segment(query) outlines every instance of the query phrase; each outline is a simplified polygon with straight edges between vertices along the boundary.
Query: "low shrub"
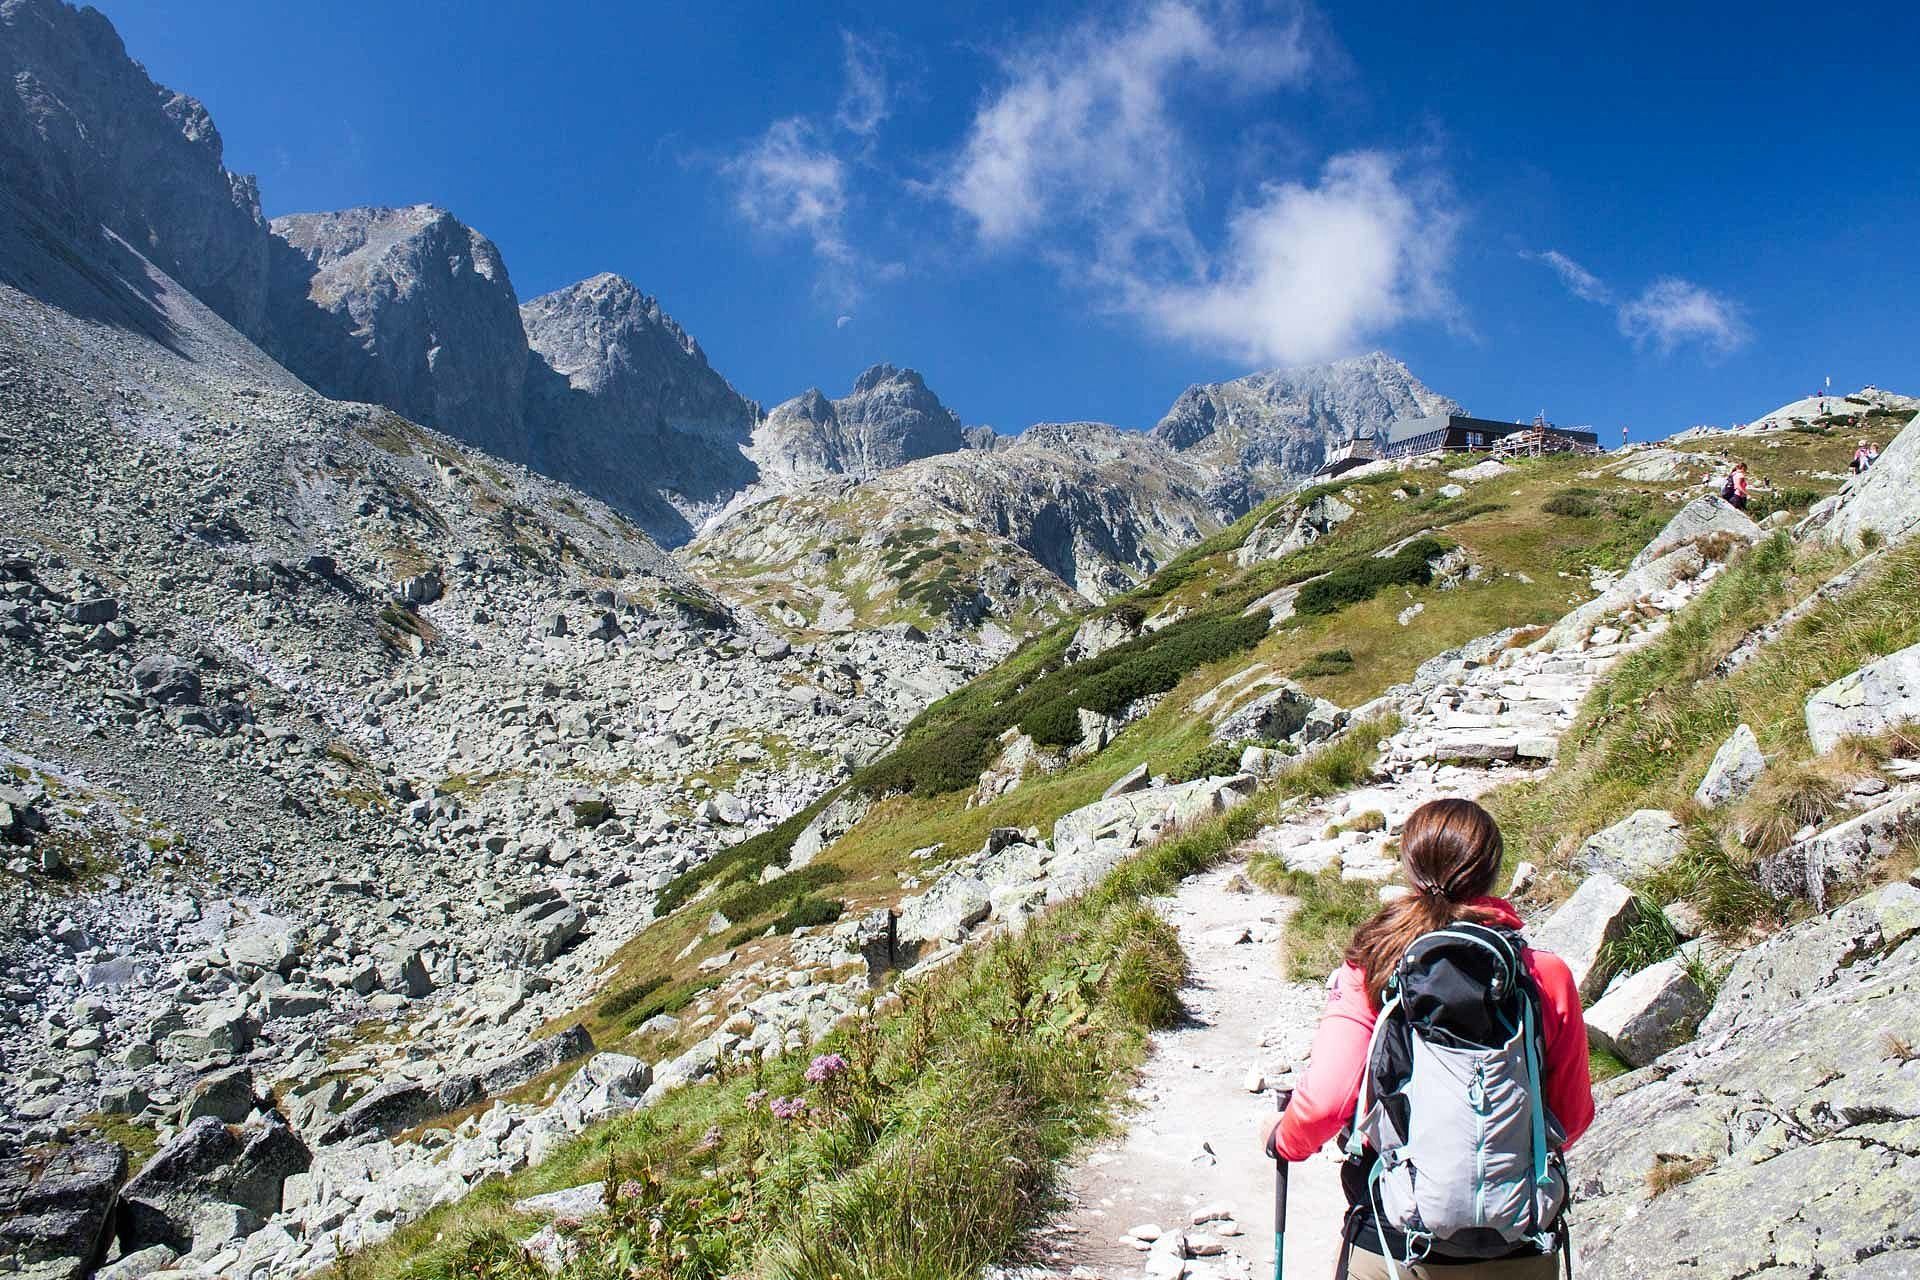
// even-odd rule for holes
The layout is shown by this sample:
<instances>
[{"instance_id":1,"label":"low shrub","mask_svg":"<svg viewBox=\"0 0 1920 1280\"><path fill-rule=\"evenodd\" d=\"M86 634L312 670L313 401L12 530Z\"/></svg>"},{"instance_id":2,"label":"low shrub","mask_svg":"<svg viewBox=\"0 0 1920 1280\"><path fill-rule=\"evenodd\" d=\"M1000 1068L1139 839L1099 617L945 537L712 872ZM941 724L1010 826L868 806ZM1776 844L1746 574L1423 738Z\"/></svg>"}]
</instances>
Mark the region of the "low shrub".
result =
<instances>
[{"instance_id":1,"label":"low shrub","mask_svg":"<svg viewBox=\"0 0 1920 1280\"><path fill-rule=\"evenodd\" d=\"M1318 652L1294 669L1291 675L1296 679L1308 679L1342 675L1351 671L1356 663L1350 649L1340 648Z\"/></svg>"},{"instance_id":2,"label":"low shrub","mask_svg":"<svg viewBox=\"0 0 1920 1280\"><path fill-rule=\"evenodd\" d=\"M1385 588L1401 585L1425 585L1433 578L1429 561L1443 554L1447 548L1438 539L1418 538L1390 557L1363 557L1348 562L1305 584L1296 599L1296 613L1310 616L1331 614L1349 605L1366 601Z\"/></svg>"}]
</instances>

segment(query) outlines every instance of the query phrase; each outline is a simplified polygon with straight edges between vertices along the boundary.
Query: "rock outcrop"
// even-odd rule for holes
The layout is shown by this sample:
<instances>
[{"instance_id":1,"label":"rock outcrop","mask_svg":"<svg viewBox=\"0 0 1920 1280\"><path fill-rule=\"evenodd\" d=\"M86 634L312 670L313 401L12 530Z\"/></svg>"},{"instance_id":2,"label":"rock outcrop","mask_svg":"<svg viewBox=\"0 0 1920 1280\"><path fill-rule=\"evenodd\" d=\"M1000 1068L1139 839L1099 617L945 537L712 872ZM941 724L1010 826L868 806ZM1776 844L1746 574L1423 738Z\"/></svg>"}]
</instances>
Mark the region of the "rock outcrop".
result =
<instances>
[{"instance_id":1,"label":"rock outcrop","mask_svg":"<svg viewBox=\"0 0 1920 1280\"><path fill-rule=\"evenodd\" d=\"M620 276L604 273L526 302L519 311L533 359L526 381L526 421L530 465L590 493L633 517L656 540L673 547L685 542L702 519L755 479L755 467L742 453L760 418L759 406L739 394L710 364L699 344L654 299Z\"/></svg>"},{"instance_id":2,"label":"rock outcrop","mask_svg":"<svg viewBox=\"0 0 1920 1280\"><path fill-rule=\"evenodd\" d=\"M0 5L0 169L11 197L27 202L60 231L87 249L98 243L100 226L109 228L240 331L257 339L266 331L268 234L255 179L229 172L223 165L223 140L200 101L155 83L130 56L107 18L91 7L75 9L59 0L5 0Z\"/></svg>"},{"instance_id":3,"label":"rock outcrop","mask_svg":"<svg viewBox=\"0 0 1920 1280\"><path fill-rule=\"evenodd\" d=\"M1920 645L1914 645L1869 663L1811 694L1804 706L1808 735L1816 751L1824 753L1849 736L1871 737L1920 720Z\"/></svg>"},{"instance_id":4,"label":"rock outcrop","mask_svg":"<svg viewBox=\"0 0 1920 1280\"><path fill-rule=\"evenodd\" d=\"M1886 545L1901 543L1920 532L1920 505L1914 501L1914 494L1920 491L1920 415L1916 415L1892 440L1869 471L1850 480L1840 493L1817 504L1807 519L1810 525L1820 525L1824 520L1823 537L1859 551L1869 544Z\"/></svg>"},{"instance_id":5,"label":"rock outcrop","mask_svg":"<svg viewBox=\"0 0 1920 1280\"><path fill-rule=\"evenodd\" d=\"M1215 492L1228 514L1239 515L1263 498L1284 490L1320 466L1331 448L1359 433L1380 438L1397 419L1464 410L1458 403L1427 388L1399 361L1379 351L1318 365L1254 374L1226 382L1192 386L1179 397L1151 432L1152 437L1191 460L1210 466L1218 476Z\"/></svg>"},{"instance_id":6,"label":"rock outcrop","mask_svg":"<svg viewBox=\"0 0 1920 1280\"><path fill-rule=\"evenodd\" d=\"M1596 1124L1574 1150L1576 1274L1607 1280L1679 1275L1718 1280L1744 1277L1898 1278L1920 1267L1920 1056L1920 890L1898 883L1777 935L1737 958L1697 1039L1605 1087Z\"/></svg>"},{"instance_id":7,"label":"rock outcrop","mask_svg":"<svg viewBox=\"0 0 1920 1280\"><path fill-rule=\"evenodd\" d=\"M273 219L269 349L285 366L330 398L373 402L513 461L530 460L520 407L527 368L527 346L515 294L503 260L492 242L445 211L427 204L400 208L362 208Z\"/></svg>"}]
</instances>

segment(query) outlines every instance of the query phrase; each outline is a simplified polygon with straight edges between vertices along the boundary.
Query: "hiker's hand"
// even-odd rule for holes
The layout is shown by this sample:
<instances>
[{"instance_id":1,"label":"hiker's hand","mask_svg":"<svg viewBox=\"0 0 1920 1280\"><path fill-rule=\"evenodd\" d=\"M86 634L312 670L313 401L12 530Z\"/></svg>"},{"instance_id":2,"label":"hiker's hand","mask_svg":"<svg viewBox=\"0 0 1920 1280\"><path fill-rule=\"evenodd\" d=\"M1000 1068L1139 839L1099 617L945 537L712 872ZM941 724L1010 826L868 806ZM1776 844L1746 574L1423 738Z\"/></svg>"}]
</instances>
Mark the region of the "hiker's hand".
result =
<instances>
[{"instance_id":1,"label":"hiker's hand","mask_svg":"<svg viewBox=\"0 0 1920 1280\"><path fill-rule=\"evenodd\" d=\"M1258 1118L1257 1125L1260 1148L1264 1154L1274 1155L1273 1143L1277 1129L1284 1113L1280 1112L1264 1113Z\"/></svg>"}]
</instances>

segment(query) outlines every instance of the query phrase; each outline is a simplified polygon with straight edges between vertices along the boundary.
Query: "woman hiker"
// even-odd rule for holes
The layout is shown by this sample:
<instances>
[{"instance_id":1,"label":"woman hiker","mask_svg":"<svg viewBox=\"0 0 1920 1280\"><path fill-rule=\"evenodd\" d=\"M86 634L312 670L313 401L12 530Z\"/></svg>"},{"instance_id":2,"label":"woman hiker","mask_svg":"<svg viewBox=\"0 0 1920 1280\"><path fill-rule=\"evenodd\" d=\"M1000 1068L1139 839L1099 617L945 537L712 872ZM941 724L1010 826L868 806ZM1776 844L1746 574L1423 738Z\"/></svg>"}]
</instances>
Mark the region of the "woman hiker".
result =
<instances>
[{"instance_id":1,"label":"woman hiker","mask_svg":"<svg viewBox=\"0 0 1920 1280\"><path fill-rule=\"evenodd\" d=\"M1445 798L1423 805L1408 818L1402 833L1402 865L1410 889L1357 930L1333 979L1304 1078L1284 1112L1263 1122L1262 1144L1271 1156L1301 1162L1345 1129L1348 1154L1341 1178L1350 1205L1345 1231L1351 1280L1552 1280L1567 1185L1559 1153L1585 1133L1594 1115L1587 1041L1578 989L1565 961L1523 944L1520 920L1510 903L1490 895L1502 861L1502 838L1494 818L1472 801ZM1422 1052L1435 1062L1433 1044L1462 1043L1456 1036L1504 1001L1507 1012L1490 1020L1490 1041L1509 1043L1509 1057L1474 1048L1452 1050L1474 1069L1421 1072ZM1476 987L1471 978L1490 973L1484 957L1504 950L1511 978ZM1451 1186L1419 1192L1421 1168L1463 1170ZM1501 1215L1518 1220L1513 1244L1483 1228ZM1507 1182L1487 1172L1505 1138ZM1383 1082L1378 1074L1412 1058L1405 1080ZM1462 1205L1463 1230L1447 1227L1447 1202ZM1414 1229L1404 1205L1409 1196L1423 1206ZM1463 1073L1470 1079L1457 1100L1445 1094ZM1439 1031L1458 1003L1467 1018ZM1527 1064L1503 1077L1501 1061ZM1422 1026L1406 1033L1411 1008ZM1384 1108L1371 1105L1385 1091L1393 1091ZM1447 1159L1449 1144L1465 1149L1460 1157ZM1376 1144L1394 1149L1385 1162Z\"/></svg>"},{"instance_id":2,"label":"woman hiker","mask_svg":"<svg viewBox=\"0 0 1920 1280\"><path fill-rule=\"evenodd\" d=\"M1744 512L1748 505L1749 480L1746 462L1736 462L1722 489L1722 498L1736 508Z\"/></svg>"}]
</instances>

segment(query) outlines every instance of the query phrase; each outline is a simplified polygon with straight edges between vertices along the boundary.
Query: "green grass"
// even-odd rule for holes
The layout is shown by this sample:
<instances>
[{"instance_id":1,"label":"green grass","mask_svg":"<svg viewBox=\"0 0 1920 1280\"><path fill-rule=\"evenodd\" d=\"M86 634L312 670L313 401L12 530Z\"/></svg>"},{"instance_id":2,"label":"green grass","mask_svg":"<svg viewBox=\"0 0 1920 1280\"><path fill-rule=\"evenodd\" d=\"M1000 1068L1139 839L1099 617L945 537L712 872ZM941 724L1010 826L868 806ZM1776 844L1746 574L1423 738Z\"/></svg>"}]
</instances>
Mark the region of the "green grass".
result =
<instances>
[{"instance_id":1,"label":"green grass","mask_svg":"<svg viewBox=\"0 0 1920 1280\"><path fill-rule=\"evenodd\" d=\"M1345 675L1354 669L1355 661L1352 651L1347 648L1320 651L1292 671L1293 679L1302 680L1323 677Z\"/></svg>"},{"instance_id":2,"label":"green grass","mask_svg":"<svg viewBox=\"0 0 1920 1280\"><path fill-rule=\"evenodd\" d=\"M1214 862L1258 827L1265 805L1249 803L1137 855L1087 896L1046 912L1018 937L1003 937L859 1017L810 1052L843 1054L846 1072L817 1085L802 1079L809 1053L741 1066L721 1082L678 1090L652 1108L601 1124L536 1168L488 1184L456 1205L443 1206L330 1273L337 1280L521 1280L545 1275L517 1246L535 1222L510 1208L519 1196L603 1180L609 1211L571 1231L583 1248L569 1280L700 1280L735 1275L973 1280L985 1267L1022 1256L1027 1233L1055 1203L1059 1162L1108 1129L1150 1030L1178 1018L1186 964L1173 929L1141 901ZM806 1119L778 1121L768 1111L767 1097L805 1099Z\"/></svg>"},{"instance_id":3,"label":"green grass","mask_svg":"<svg viewBox=\"0 0 1920 1280\"><path fill-rule=\"evenodd\" d=\"M1248 876L1260 887L1274 893L1297 898L1300 904L1287 920L1282 949L1287 976L1294 981L1323 980L1343 965L1345 952L1356 930L1381 909L1377 885L1368 881L1344 881L1337 866L1317 874L1289 870L1277 856L1263 854L1250 862Z\"/></svg>"}]
</instances>

